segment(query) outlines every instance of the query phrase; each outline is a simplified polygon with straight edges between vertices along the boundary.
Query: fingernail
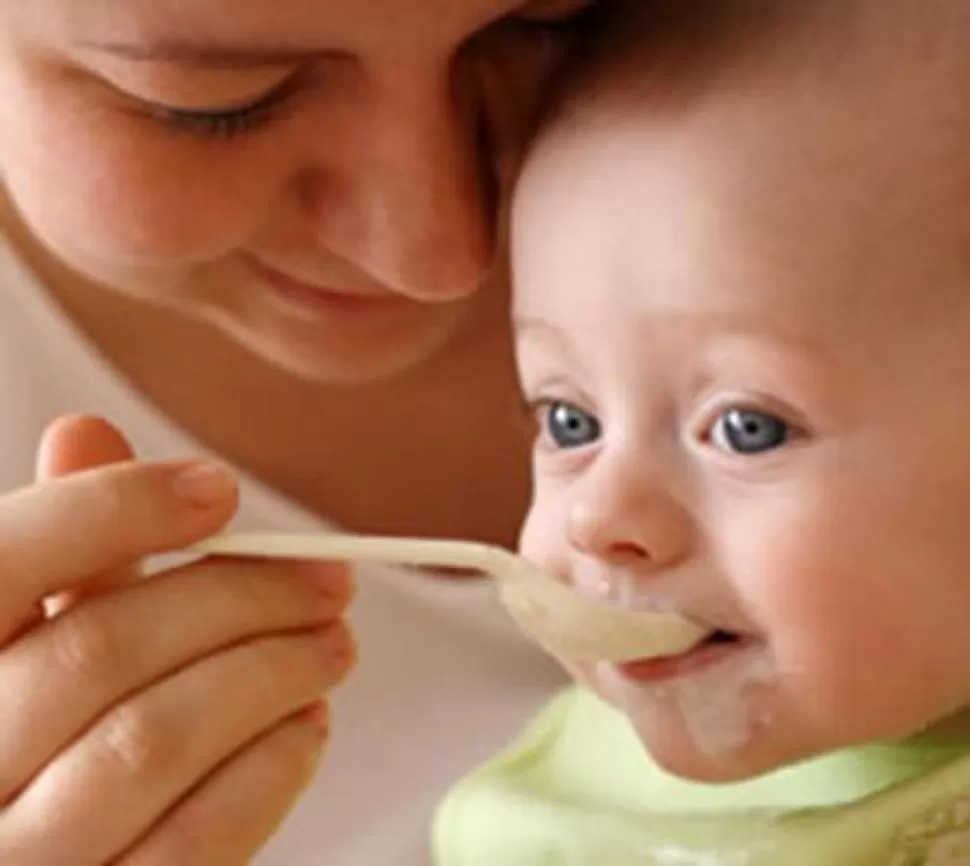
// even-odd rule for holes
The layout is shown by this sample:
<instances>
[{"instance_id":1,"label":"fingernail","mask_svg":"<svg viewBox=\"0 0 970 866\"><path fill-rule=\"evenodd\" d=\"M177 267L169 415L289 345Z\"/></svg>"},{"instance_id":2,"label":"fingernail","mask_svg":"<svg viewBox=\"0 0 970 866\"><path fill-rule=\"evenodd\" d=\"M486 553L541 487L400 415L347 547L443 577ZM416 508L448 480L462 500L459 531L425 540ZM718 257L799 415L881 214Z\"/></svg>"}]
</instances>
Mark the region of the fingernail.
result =
<instances>
[{"instance_id":1,"label":"fingernail","mask_svg":"<svg viewBox=\"0 0 970 866\"><path fill-rule=\"evenodd\" d=\"M198 507L208 507L224 499L234 488L235 478L230 469L218 463L208 462L197 462L180 467L171 478L172 489L177 498L187 504Z\"/></svg>"}]
</instances>

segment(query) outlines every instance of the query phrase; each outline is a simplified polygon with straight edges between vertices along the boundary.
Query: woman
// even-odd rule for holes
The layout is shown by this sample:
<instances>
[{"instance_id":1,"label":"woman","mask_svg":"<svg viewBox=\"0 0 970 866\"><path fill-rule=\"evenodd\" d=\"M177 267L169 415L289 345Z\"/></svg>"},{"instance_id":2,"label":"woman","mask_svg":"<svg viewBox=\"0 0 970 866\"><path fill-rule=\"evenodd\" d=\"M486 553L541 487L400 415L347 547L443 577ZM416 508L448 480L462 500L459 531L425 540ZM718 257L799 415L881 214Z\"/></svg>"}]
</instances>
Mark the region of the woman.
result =
<instances>
[{"instance_id":1,"label":"woman","mask_svg":"<svg viewBox=\"0 0 970 866\"><path fill-rule=\"evenodd\" d=\"M518 424L495 221L523 130L590 3L580 0L332 0L130 0L124 3L37 0L0 9L0 168L3 180L0 398L3 402L0 519L0 690L5 695L0 765L0 861L24 864L238 864L250 862L282 822L331 736L326 694L351 667L351 640L341 618L351 594L347 574L334 566L153 562L151 579L134 581L145 558L182 549L235 519L240 526L302 530L336 524L356 531L459 536L512 543L527 495L526 431ZM264 864L350 866L426 864L428 821L447 784L499 747L559 683L551 665L506 629L483 587L466 579L375 570L362 573L350 619L361 650L360 664L336 699L332 751L303 804L257 861ZM47 430L37 457L38 483L29 486L34 445L50 419L76 410L113 419L67 418Z\"/></svg>"}]
</instances>

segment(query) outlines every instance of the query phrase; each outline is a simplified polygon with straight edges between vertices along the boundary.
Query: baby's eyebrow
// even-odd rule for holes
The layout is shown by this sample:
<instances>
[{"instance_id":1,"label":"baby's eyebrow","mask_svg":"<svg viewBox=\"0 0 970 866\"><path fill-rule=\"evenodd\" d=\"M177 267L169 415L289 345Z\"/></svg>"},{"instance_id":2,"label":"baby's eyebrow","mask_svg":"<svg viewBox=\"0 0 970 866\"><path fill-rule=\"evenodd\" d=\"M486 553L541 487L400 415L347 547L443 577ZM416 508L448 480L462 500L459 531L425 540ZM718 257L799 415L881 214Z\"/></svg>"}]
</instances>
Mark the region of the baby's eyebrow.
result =
<instances>
[{"instance_id":1,"label":"baby's eyebrow","mask_svg":"<svg viewBox=\"0 0 970 866\"><path fill-rule=\"evenodd\" d=\"M568 331L563 329L550 321L536 316L517 316L513 314L512 323L514 337L517 342L531 350L538 350L544 353L551 353L559 357L576 359L576 347Z\"/></svg>"},{"instance_id":2,"label":"baby's eyebrow","mask_svg":"<svg viewBox=\"0 0 970 866\"><path fill-rule=\"evenodd\" d=\"M311 48L303 46L273 46L250 44L220 44L180 38L163 38L144 42L84 42L81 47L136 62L163 62L178 63L204 69L223 70L277 66L292 66L322 61L339 62L353 61L353 57L348 52L332 49Z\"/></svg>"}]
</instances>

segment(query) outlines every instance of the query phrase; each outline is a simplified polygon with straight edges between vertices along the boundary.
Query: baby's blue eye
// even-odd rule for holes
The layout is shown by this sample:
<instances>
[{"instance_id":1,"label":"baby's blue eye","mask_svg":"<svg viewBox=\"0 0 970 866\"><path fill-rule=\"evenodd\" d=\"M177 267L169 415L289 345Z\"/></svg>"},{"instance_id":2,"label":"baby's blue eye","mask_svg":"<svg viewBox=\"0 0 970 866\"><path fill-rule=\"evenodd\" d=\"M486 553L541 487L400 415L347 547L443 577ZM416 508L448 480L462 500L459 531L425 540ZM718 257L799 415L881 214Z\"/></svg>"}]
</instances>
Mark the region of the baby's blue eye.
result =
<instances>
[{"instance_id":1,"label":"baby's blue eye","mask_svg":"<svg viewBox=\"0 0 970 866\"><path fill-rule=\"evenodd\" d=\"M788 424L775 416L750 409L731 409L721 414L715 421L710 433L710 441L719 449L747 456L760 454L781 447L789 440L791 432Z\"/></svg>"},{"instance_id":2,"label":"baby's blue eye","mask_svg":"<svg viewBox=\"0 0 970 866\"><path fill-rule=\"evenodd\" d=\"M554 401L545 406L542 421L548 436L557 447L567 449L582 447L596 441L601 435L601 425L597 418L573 405L562 401Z\"/></svg>"}]
</instances>

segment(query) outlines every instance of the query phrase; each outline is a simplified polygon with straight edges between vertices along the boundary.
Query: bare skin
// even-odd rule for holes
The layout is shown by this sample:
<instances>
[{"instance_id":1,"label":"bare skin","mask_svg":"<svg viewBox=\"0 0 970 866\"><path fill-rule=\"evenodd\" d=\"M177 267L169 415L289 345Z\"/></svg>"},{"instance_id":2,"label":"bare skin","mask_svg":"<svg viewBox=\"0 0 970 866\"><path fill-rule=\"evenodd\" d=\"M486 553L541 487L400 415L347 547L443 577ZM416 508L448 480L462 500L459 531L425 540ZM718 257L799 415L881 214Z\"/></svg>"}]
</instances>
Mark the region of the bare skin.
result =
<instances>
[{"instance_id":1,"label":"bare skin","mask_svg":"<svg viewBox=\"0 0 970 866\"><path fill-rule=\"evenodd\" d=\"M702 7L670 3L666 31L647 18L653 45L630 41L624 55L610 54L564 103L563 122L551 124L530 158L517 191L513 224L517 346L524 388L539 425L534 457L535 495L521 540L524 554L585 592L623 606L679 612L720 632L716 641L662 663L572 665L571 672L623 710L657 761L683 775L717 782L743 778L861 743L905 739L928 730L966 737L970 726L970 657L966 613L970 605L970 461L964 439L970 423L970 299L967 264L969 111L957 83L970 75L966 5L958 0L830 0L806 4L712 2Z\"/></svg>"},{"instance_id":2,"label":"bare skin","mask_svg":"<svg viewBox=\"0 0 970 866\"><path fill-rule=\"evenodd\" d=\"M136 51L170 31L163 6L136 5L124 16L107 5L79 23L63 19L65 0L48 1L7 15L7 49L0 53L0 91L8 91L10 136L0 145L0 161L8 167L8 197L0 219L65 308L123 374L178 422L218 452L309 507L353 529L462 535L511 545L527 501L526 439L518 418L507 319L507 288L497 237L495 192L507 182L534 107L562 52L563 36L540 25L558 25L589 5L583 0L542 0L525 4L483 0L407 14L399 28L407 48L386 44L380 15L403 15L394 0L320 14L315 4L294 4L283 17L265 0L234 7L236 19L216 43L249 44L253 33L275 33L273 44L314 47L348 55L347 63L319 62L325 85L313 79L264 126L215 144L182 131L143 128L141 101L186 104L185 91L204 106L248 102L280 80L307 75L296 61L198 70L190 61L134 61L86 48L90 42L134 41ZM269 306L248 265L250 256L317 287L402 298L401 308L374 325L339 314L311 324ZM60 148L37 152L38 141L72 140L77 151L66 175ZM478 154L471 145L476 115L486 120L490 147ZM199 9L201 28L218 28L219 0ZM471 94L467 108L441 87L448 83ZM116 178L107 195L97 183L106 171ZM247 405L260 405L258 417L239 417ZM245 382L245 405L238 389L212 386ZM323 135L327 143L315 152L306 147ZM115 107L118 92L135 106ZM396 432L407 418L408 441Z\"/></svg>"},{"instance_id":3,"label":"bare skin","mask_svg":"<svg viewBox=\"0 0 970 866\"><path fill-rule=\"evenodd\" d=\"M211 449L329 519L355 530L461 536L511 544L527 499L526 441L517 419L500 226L503 196L533 113L569 42L569 24L586 0L363 0L227 0L99 2L40 0L0 8L0 225L62 307L113 365L150 400ZM17 697L0 746L0 861L24 864L235 866L250 862L298 797L328 738L325 697L353 665L353 644L341 619L352 592L344 569L213 560L133 582L146 555L183 548L226 524L235 507L235 481L222 470L204 502L176 498L169 481L173 468L135 462L121 432L96 419L71 419L56 426L41 445L39 484L0 499L0 693Z\"/></svg>"},{"instance_id":4,"label":"bare skin","mask_svg":"<svg viewBox=\"0 0 970 866\"><path fill-rule=\"evenodd\" d=\"M522 421L510 348L505 289L497 286L488 308L467 324L461 336L419 368L395 378L348 389L298 378L264 362L208 327L167 311L133 302L84 283L58 263L35 253L32 258L73 318L135 386L154 403L213 450L309 508L355 531L476 538L512 546L528 500L529 426ZM205 387L195 387L198 369L207 370ZM33 241L21 231L21 247L29 252ZM474 400L466 387L475 381ZM178 344L177 356L166 350Z\"/></svg>"},{"instance_id":5,"label":"bare skin","mask_svg":"<svg viewBox=\"0 0 970 866\"><path fill-rule=\"evenodd\" d=\"M28 866L57 862L84 864L203 863L244 864L264 844L311 776L329 735L325 694L345 676L353 662L352 641L339 619L352 594L345 568L201 562L148 581L136 581L139 560L150 553L183 547L217 529L233 511L236 487L229 473L199 475L204 464L158 465L134 462L126 440L102 421L72 417L52 426L38 452L38 485L0 499L0 559L7 563L0 601L0 686L18 701L4 712L5 737L0 745L0 859ZM175 480L182 469L195 469L195 485ZM166 629L145 627L148 622L166 622ZM42 545L16 540L42 538Z\"/></svg>"}]
</instances>

